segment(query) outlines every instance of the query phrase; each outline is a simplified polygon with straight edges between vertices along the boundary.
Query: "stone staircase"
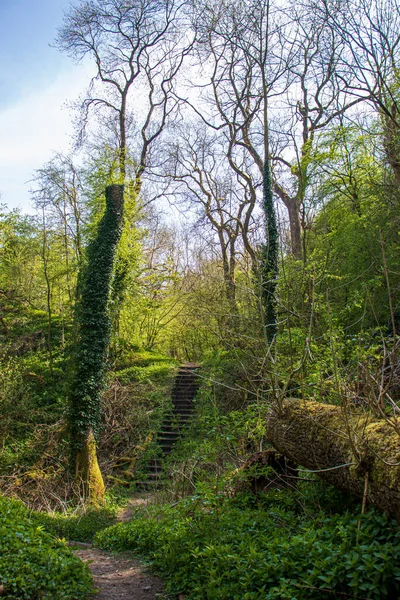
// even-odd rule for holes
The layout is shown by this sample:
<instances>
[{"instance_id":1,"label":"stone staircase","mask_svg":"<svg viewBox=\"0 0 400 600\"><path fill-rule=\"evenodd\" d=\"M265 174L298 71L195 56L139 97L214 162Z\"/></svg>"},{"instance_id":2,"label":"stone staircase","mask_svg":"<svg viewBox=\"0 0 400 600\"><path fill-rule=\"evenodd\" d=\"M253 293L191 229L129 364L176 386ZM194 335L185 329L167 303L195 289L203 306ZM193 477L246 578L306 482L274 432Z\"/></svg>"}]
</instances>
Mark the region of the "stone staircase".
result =
<instances>
[{"instance_id":1,"label":"stone staircase","mask_svg":"<svg viewBox=\"0 0 400 600\"><path fill-rule=\"evenodd\" d=\"M166 456L170 454L173 447L180 436L182 427L187 423L193 412L193 401L197 391L199 382L195 371L199 369L199 365L193 364L187 364L180 367L177 374L171 396L173 408L171 412L165 417L157 437L158 443L161 449L161 456L150 460L147 467L148 475L147 481L137 482L140 487L156 487L160 480L163 468L163 462Z\"/></svg>"}]
</instances>

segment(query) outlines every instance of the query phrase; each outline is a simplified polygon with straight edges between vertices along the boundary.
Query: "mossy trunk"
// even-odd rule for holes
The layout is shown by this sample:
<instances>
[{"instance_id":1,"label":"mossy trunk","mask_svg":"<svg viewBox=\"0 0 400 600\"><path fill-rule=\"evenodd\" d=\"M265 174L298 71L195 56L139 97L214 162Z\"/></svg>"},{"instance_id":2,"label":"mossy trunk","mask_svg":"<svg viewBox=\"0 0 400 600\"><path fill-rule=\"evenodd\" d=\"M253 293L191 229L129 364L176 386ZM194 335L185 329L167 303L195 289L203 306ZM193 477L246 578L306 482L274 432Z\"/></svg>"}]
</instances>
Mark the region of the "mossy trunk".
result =
<instances>
[{"instance_id":1,"label":"mossy trunk","mask_svg":"<svg viewBox=\"0 0 400 600\"><path fill-rule=\"evenodd\" d=\"M276 406L270 409L267 418L267 437L276 449L290 459L306 468L317 472L320 477L341 489L361 498L366 494L368 502L400 519L400 436L396 429L400 432L400 420L394 421L378 420L371 415L355 408L347 409L341 407L300 400L286 400L281 407Z\"/></svg>"},{"instance_id":2,"label":"mossy trunk","mask_svg":"<svg viewBox=\"0 0 400 600\"><path fill-rule=\"evenodd\" d=\"M105 488L103 479L97 459L96 444L95 437L91 429L88 434L81 444L75 455L75 474L82 496L89 501L89 503L95 506L103 504Z\"/></svg>"},{"instance_id":3,"label":"mossy trunk","mask_svg":"<svg viewBox=\"0 0 400 600\"><path fill-rule=\"evenodd\" d=\"M121 233L123 220L124 190L123 185L111 185L106 188L106 211L99 225L97 234L88 247L86 264L80 278L80 292L76 310L77 340L74 356L74 370L70 394L69 419L71 439L72 462L75 469L76 481L86 500L93 504L101 504L104 494L104 485L96 455L96 436L99 427L101 395L104 389L108 350L110 342L111 323L110 314L110 293L116 253Z\"/></svg>"}]
</instances>

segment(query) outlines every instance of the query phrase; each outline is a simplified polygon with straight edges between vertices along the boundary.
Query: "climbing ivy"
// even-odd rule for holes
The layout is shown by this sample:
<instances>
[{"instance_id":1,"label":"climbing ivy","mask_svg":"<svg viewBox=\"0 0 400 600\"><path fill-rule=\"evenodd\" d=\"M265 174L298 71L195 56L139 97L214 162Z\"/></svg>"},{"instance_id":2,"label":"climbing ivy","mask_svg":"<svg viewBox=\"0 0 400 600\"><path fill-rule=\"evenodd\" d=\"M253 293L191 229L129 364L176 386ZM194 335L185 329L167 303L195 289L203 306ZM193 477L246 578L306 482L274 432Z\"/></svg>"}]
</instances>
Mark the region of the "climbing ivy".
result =
<instances>
[{"instance_id":1,"label":"climbing ivy","mask_svg":"<svg viewBox=\"0 0 400 600\"><path fill-rule=\"evenodd\" d=\"M104 387L106 362L110 338L111 322L109 313L110 305L110 291L113 274L114 261L118 244L121 234L123 218L123 205L124 185L111 185L106 188L106 210L99 224L97 234L88 246L86 263L80 276L78 300L76 310L77 338L74 356L74 373L71 388L69 418L73 452L79 450L90 431L98 432L100 396Z\"/></svg>"},{"instance_id":2,"label":"climbing ivy","mask_svg":"<svg viewBox=\"0 0 400 600\"><path fill-rule=\"evenodd\" d=\"M271 170L269 158L266 158L264 166L263 179L263 206L266 222L266 235L267 239L261 250L261 293L264 311L266 332L269 342L272 342L277 332L276 311L276 291L278 271L278 232L276 214L273 200Z\"/></svg>"}]
</instances>

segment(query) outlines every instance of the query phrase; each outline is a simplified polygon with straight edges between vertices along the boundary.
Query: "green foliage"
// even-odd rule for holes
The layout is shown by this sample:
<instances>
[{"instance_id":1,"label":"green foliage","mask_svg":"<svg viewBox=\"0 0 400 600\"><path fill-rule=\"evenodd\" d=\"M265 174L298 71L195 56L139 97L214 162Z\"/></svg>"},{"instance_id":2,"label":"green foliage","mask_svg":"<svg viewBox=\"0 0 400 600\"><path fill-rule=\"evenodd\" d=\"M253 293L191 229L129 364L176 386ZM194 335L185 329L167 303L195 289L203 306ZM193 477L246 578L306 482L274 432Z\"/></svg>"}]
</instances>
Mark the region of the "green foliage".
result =
<instances>
[{"instance_id":1,"label":"green foliage","mask_svg":"<svg viewBox=\"0 0 400 600\"><path fill-rule=\"evenodd\" d=\"M220 487L231 486L232 482L229 474L231 470L235 469L245 461L250 453L255 452L268 445L264 441L266 405L251 404L244 411L233 411L226 415L216 412L202 412L201 406L197 407L195 416L190 423L184 430L184 435L176 444L166 462L165 469L169 483L169 489L173 490L176 495L187 495L202 484Z\"/></svg>"},{"instance_id":2,"label":"green foliage","mask_svg":"<svg viewBox=\"0 0 400 600\"><path fill-rule=\"evenodd\" d=\"M164 383L171 375L171 371L173 371L175 367L175 363L166 360L162 363L158 362L144 366L134 366L118 371L117 375L121 383L136 382L141 383L146 381L150 381L154 383Z\"/></svg>"},{"instance_id":3,"label":"green foliage","mask_svg":"<svg viewBox=\"0 0 400 600\"><path fill-rule=\"evenodd\" d=\"M255 403L249 404L243 411L235 410L225 414L214 406L209 407L209 400L200 393L197 398L195 414L190 423L186 428L184 438L178 442L171 456L173 462L178 471L182 468L181 461L186 462L186 469L192 464L195 470L191 474L195 481L212 479L216 474L220 474L235 466L245 459L249 453L258 451L265 435L265 417L268 406L264 403L260 404Z\"/></svg>"},{"instance_id":4,"label":"green foliage","mask_svg":"<svg viewBox=\"0 0 400 600\"><path fill-rule=\"evenodd\" d=\"M265 348L263 340L258 346L257 340L251 339L249 346L235 347L228 350L220 349L205 353L202 363L202 378L201 393L209 396L209 402L216 405L223 413L227 413L231 410L240 410L259 399L267 397L267 392L263 390L266 383L264 378L266 373L263 359L259 356L264 354Z\"/></svg>"},{"instance_id":5,"label":"green foliage","mask_svg":"<svg viewBox=\"0 0 400 600\"><path fill-rule=\"evenodd\" d=\"M91 575L88 567L75 557L64 541L56 539L29 517L29 513L20 502L7 499L0 496L0 583L5 587L5 598L20 600L77 600L87 598L93 592Z\"/></svg>"},{"instance_id":6,"label":"green foliage","mask_svg":"<svg viewBox=\"0 0 400 600\"><path fill-rule=\"evenodd\" d=\"M33 522L38 524L43 527L45 531L59 538L81 542L92 542L96 533L114 524L116 519L116 509L111 507L106 507L99 509L90 507L81 512L75 512L71 514L65 513L33 513L31 518Z\"/></svg>"},{"instance_id":7,"label":"green foliage","mask_svg":"<svg viewBox=\"0 0 400 600\"><path fill-rule=\"evenodd\" d=\"M40 286L43 286L43 276L41 272L40 249L40 230L33 217L21 215L17 210L10 211L4 206L0 206L0 307L1 315L7 324L8 317L17 315L24 311L25 302L42 302ZM0 334L5 334L3 326L0 330Z\"/></svg>"},{"instance_id":8,"label":"green foliage","mask_svg":"<svg viewBox=\"0 0 400 600\"><path fill-rule=\"evenodd\" d=\"M153 508L148 514L138 513L130 523L116 525L99 533L96 537L96 545L109 550L132 550L152 561L154 568L166 578L168 591L186 595L193 600L240 600L305 599L346 593L354 598L388 599L396 597L400 592L400 530L398 524L386 516L372 511L362 517L352 510L345 510L350 504L341 496L342 511L329 515L316 506L307 505L310 512L304 513L300 505L304 500L304 487L313 484L307 483L298 492L272 491L256 505L245 497L230 500L209 492L206 496L193 496L177 507ZM328 493L326 505L332 498L337 504L337 492Z\"/></svg>"},{"instance_id":9,"label":"green foliage","mask_svg":"<svg viewBox=\"0 0 400 600\"><path fill-rule=\"evenodd\" d=\"M398 261L399 242L398 238L399 218L397 207L393 195L399 193L388 186L386 174L374 151L377 136L372 130L369 135L363 134L355 127L334 129L321 143L328 150L324 165L327 175L321 185L320 192L326 203L316 217L313 228L308 238L309 269L314 269L314 274L319 283L316 289L317 294L323 297L328 293L334 316L353 333L363 328L381 327L385 328L390 317L389 298L384 263L386 258L395 310L398 306L398 276L395 265Z\"/></svg>"},{"instance_id":10,"label":"green foliage","mask_svg":"<svg viewBox=\"0 0 400 600\"><path fill-rule=\"evenodd\" d=\"M40 460L48 440L54 433L53 428L62 417L65 406L65 399L66 385L63 367L64 359L56 353L52 377L47 363L45 350L32 350L19 357L4 356L0 361L0 368L2 375L0 382L0 411L2 416L0 426L0 476L5 473L10 474L10 470L19 470L28 471L32 464ZM60 423L56 429L61 429Z\"/></svg>"}]
</instances>

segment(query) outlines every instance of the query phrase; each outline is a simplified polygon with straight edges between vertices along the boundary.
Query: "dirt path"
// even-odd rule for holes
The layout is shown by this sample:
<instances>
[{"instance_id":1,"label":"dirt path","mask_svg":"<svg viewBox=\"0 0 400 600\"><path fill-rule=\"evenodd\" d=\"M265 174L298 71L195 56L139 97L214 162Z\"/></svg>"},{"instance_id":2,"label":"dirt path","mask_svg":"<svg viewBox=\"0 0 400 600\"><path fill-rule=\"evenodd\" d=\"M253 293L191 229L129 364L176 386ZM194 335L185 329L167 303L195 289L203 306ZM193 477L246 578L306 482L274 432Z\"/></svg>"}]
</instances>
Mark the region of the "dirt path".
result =
<instances>
[{"instance_id":1,"label":"dirt path","mask_svg":"<svg viewBox=\"0 0 400 600\"><path fill-rule=\"evenodd\" d=\"M131 558L124 555L113 556L93 547L78 548L74 553L84 562L90 561L89 566L93 575L95 586L100 591L93 597L97 600L160 600L164 598L162 581L157 577L147 573L144 565L137 560Z\"/></svg>"}]
</instances>

